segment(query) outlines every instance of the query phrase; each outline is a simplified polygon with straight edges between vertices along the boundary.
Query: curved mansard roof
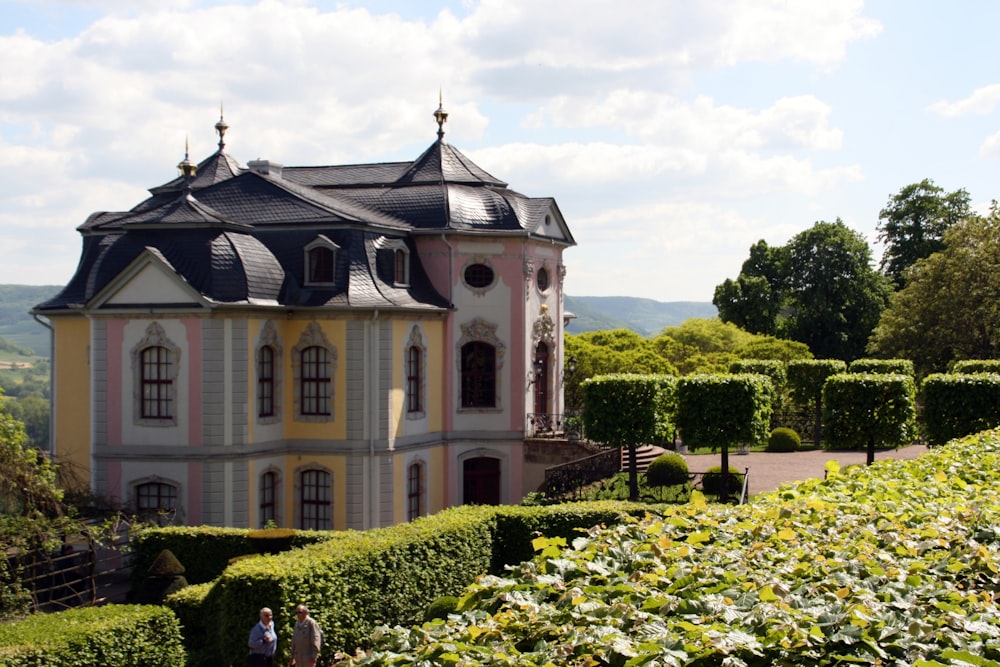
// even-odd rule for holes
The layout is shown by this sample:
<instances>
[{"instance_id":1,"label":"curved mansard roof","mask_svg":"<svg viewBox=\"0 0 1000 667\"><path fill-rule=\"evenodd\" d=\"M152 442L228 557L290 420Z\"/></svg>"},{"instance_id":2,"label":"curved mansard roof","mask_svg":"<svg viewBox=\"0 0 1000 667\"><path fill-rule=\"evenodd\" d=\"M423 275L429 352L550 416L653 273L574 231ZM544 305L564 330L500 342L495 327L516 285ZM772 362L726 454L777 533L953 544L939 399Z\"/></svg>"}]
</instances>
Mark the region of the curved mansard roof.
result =
<instances>
[{"instance_id":1,"label":"curved mansard roof","mask_svg":"<svg viewBox=\"0 0 1000 667\"><path fill-rule=\"evenodd\" d=\"M448 309L448 301L433 288L417 256L411 234L428 231L528 235L556 208L552 198L530 198L512 190L444 141L441 130L437 140L414 162L312 167L285 167L260 160L245 168L223 151L222 127L218 150L199 164L193 175L187 157L180 167L189 173L150 190L151 196L128 211L94 213L78 228L83 237L83 250L76 274L60 294L38 307L39 312L84 307L142 256L152 257L211 304L268 304L286 306L364 307L423 309ZM305 247L321 236L336 245L333 284L310 286L305 279ZM408 249L410 273L406 286L394 284L392 254L399 246ZM575 243L567 233L554 241L568 246Z\"/></svg>"}]
</instances>

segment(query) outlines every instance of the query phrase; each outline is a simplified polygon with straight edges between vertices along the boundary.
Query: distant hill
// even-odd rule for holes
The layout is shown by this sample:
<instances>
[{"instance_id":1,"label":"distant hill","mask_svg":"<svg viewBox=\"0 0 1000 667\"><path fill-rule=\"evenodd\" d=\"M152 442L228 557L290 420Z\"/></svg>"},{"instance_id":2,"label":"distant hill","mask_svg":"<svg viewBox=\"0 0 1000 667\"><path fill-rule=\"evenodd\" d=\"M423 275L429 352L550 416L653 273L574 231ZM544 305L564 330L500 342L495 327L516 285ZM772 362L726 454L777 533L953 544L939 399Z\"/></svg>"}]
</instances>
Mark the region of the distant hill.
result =
<instances>
[{"instance_id":1,"label":"distant hill","mask_svg":"<svg viewBox=\"0 0 1000 667\"><path fill-rule=\"evenodd\" d=\"M49 331L28 313L33 307L57 294L63 288L59 286L7 285L0 285L0 337L15 344L32 350L40 356L48 358L50 354Z\"/></svg>"},{"instance_id":2,"label":"distant hill","mask_svg":"<svg viewBox=\"0 0 1000 667\"><path fill-rule=\"evenodd\" d=\"M667 326L676 326L691 318L709 318L717 316L717 308L710 302L662 302L646 298L612 296L608 297L591 296L573 297L566 295L564 299L564 309L578 316L571 321L567 329L568 333L581 333L589 331L625 328L632 330L644 336L654 336Z\"/></svg>"}]
</instances>

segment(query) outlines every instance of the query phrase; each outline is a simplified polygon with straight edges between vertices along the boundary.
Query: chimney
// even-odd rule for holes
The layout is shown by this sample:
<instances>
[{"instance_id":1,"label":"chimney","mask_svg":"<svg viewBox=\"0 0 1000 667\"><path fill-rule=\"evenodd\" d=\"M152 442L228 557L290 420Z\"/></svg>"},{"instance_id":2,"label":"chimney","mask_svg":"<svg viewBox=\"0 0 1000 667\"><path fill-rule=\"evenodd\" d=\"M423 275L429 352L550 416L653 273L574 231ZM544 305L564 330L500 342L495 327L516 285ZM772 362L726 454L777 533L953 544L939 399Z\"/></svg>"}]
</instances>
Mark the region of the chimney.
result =
<instances>
[{"instance_id":1,"label":"chimney","mask_svg":"<svg viewBox=\"0 0 1000 667\"><path fill-rule=\"evenodd\" d=\"M248 168L252 171L259 174L267 176L268 175L281 178L283 166L282 164L265 159L256 159L248 162Z\"/></svg>"}]
</instances>

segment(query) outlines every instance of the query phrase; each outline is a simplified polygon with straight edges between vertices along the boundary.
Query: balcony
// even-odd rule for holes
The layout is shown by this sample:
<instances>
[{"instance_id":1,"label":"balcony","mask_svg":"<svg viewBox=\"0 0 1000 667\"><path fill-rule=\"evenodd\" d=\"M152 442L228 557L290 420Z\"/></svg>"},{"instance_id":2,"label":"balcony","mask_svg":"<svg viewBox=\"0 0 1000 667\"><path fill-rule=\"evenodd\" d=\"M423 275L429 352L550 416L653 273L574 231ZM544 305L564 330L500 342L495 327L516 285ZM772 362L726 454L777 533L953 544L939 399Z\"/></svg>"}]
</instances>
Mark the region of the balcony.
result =
<instances>
[{"instance_id":1,"label":"balcony","mask_svg":"<svg viewBox=\"0 0 1000 667\"><path fill-rule=\"evenodd\" d=\"M537 439L563 439L571 441L575 441L583 439L582 418L580 411L568 411L564 413L528 413L526 417L525 437Z\"/></svg>"}]
</instances>

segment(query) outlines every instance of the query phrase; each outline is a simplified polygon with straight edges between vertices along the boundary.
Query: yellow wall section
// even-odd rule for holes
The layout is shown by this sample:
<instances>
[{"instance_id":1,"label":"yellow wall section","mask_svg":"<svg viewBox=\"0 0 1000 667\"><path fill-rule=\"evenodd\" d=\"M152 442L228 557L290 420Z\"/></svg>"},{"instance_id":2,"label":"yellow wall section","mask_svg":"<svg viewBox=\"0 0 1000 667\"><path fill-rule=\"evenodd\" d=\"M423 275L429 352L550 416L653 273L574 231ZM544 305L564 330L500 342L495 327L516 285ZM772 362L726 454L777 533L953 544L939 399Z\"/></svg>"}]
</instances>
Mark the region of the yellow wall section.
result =
<instances>
[{"instance_id":1,"label":"yellow wall section","mask_svg":"<svg viewBox=\"0 0 1000 667\"><path fill-rule=\"evenodd\" d=\"M55 408L54 438L56 458L59 463L71 463L67 467L73 470L83 484L88 487L91 472L90 463L90 435L91 431L90 412L91 395L90 384L89 352L91 344L90 322L82 318L52 318L56 366L52 389Z\"/></svg>"},{"instance_id":2,"label":"yellow wall section","mask_svg":"<svg viewBox=\"0 0 1000 667\"><path fill-rule=\"evenodd\" d=\"M389 400L390 424L394 424L394 437L403 437L406 420L406 376L407 370L406 345L409 340L413 326L417 324L421 325L423 341L427 351L427 357L425 361L426 391L424 398L424 408L427 415L427 432L441 431L443 423L443 360L441 352L443 341L444 327L442 319L417 321L407 320L395 320L392 325L392 362L393 366L392 383Z\"/></svg>"}]
</instances>

